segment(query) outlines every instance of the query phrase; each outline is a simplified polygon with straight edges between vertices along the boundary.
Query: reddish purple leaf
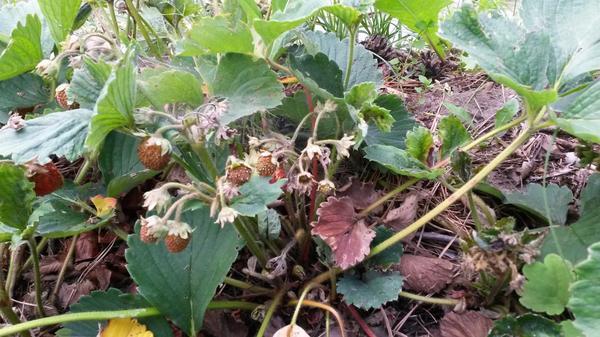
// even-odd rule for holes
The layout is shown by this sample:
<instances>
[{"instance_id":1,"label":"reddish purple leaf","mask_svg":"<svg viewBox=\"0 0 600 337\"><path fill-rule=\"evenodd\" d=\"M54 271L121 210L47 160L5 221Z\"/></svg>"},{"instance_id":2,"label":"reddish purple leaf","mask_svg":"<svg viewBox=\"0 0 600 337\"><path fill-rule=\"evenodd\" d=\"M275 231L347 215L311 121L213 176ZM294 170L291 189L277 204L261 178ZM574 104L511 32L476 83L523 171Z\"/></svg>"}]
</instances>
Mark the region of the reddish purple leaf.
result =
<instances>
[{"instance_id":1,"label":"reddish purple leaf","mask_svg":"<svg viewBox=\"0 0 600 337\"><path fill-rule=\"evenodd\" d=\"M321 237L331 248L334 254L336 264L340 267L344 269L351 267L362 261L370 251L370 244L375 236L375 232L367 227L366 223L362 220L356 221L355 217L356 215L352 199L348 197L337 198L335 197L329 197L326 202L322 203L320 207L317 211L318 219L317 223L313 225L312 234Z\"/></svg>"}]
</instances>

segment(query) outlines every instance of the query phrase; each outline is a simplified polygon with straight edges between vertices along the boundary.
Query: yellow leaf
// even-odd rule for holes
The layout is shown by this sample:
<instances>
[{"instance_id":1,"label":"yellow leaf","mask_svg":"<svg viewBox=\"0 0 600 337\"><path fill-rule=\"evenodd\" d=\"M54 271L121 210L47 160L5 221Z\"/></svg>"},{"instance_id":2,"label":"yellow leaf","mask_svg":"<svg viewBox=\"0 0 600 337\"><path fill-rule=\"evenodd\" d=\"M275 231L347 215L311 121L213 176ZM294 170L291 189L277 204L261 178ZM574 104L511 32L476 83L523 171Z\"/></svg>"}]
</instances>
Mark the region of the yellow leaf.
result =
<instances>
[{"instance_id":1,"label":"yellow leaf","mask_svg":"<svg viewBox=\"0 0 600 337\"><path fill-rule=\"evenodd\" d=\"M104 217L110 215L112 211L116 208L117 201L115 198L105 197L101 195L98 195L91 198L90 199L94 205L96 209L98 217Z\"/></svg>"},{"instance_id":2,"label":"yellow leaf","mask_svg":"<svg viewBox=\"0 0 600 337\"><path fill-rule=\"evenodd\" d=\"M106 327L99 333L97 337L155 337L151 331L147 330L145 325L140 324L136 319L128 318L119 318L117 319L111 319Z\"/></svg>"},{"instance_id":3,"label":"yellow leaf","mask_svg":"<svg viewBox=\"0 0 600 337\"><path fill-rule=\"evenodd\" d=\"M290 84L297 83L298 81L298 79L296 77L292 76L286 76L288 77L283 77L278 79L279 82L283 84Z\"/></svg>"}]
</instances>

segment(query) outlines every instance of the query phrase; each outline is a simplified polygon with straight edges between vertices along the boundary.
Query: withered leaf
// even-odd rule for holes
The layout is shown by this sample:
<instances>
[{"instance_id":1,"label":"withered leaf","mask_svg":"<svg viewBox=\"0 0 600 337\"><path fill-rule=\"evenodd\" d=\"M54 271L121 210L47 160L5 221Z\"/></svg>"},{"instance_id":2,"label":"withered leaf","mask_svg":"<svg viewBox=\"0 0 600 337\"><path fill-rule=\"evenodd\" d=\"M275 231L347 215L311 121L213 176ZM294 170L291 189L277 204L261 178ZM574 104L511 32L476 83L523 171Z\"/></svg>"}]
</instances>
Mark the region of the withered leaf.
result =
<instances>
[{"instance_id":1,"label":"withered leaf","mask_svg":"<svg viewBox=\"0 0 600 337\"><path fill-rule=\"evenodd\" d=\"M364 183L353 177L352 177L349 183L344 186L338 190L338 196L351 198L353 203L354 207L358 209L364 209L376 201L380 197L381 193L374 188L374 184L372 182Z\"/></svg>"},{"instance_id":2,"label":"withered leaf","mask_svg":"<svg viewBox=\"0 0 600 337\"><path fill-rule=\"evenodd\" d=\"M320 207L317 211L318 219L317 223L313 225L312 234L320 237L329 245L333 252L335 257L335 263L343 269L351 267L362 261L370 251L370 244L375 236L375 232L367 227L366 223L361 220L357 222L352 199L348 197L337 198L335 197L329 197L326 202L322 203Z\"/></svg>"},{"instance_id":3,"label":"withered leaf","mask_svg":"<svg viewBox=\"0 0 600 337\"><path fill-rule=\"evenodd\" d=\"M403 289L411 290L424 293L434 293L438 292L444 288L452 281L454 272L454 266L451 262L441 259L407 254L403 254L399 264L394 269L400 272L404 277Z\"/></svg>"},{"instance_id":4,"label":"withered leaf","mask_svg":"<svg viewBox=\"0 0 600 337\"><path fill-rule=\"evenodd\" d=\"M460 314L459 313L451 312L444 316L440 323L440 331L442 337L486 337L493 325L493 321L490 319L475 311L467 311Z\"/></svg>"},{"instance_id":5,"label":"withered leaf","mask_svg":"<svg viewBox=\"0 0 600 337\"><path fill-rule=\"evenodd\" d=\"M421 199L420 194L415 192L407 195L404 200L400 206L394 209L390 210L383 220L386 225L392 228L397 231L399 231L403 229L409 225L414 221L417 214L417 205ZM410 241L415 234L410 234L412 235L407 236L403 241Z\"/></svg>"}]
</instances>

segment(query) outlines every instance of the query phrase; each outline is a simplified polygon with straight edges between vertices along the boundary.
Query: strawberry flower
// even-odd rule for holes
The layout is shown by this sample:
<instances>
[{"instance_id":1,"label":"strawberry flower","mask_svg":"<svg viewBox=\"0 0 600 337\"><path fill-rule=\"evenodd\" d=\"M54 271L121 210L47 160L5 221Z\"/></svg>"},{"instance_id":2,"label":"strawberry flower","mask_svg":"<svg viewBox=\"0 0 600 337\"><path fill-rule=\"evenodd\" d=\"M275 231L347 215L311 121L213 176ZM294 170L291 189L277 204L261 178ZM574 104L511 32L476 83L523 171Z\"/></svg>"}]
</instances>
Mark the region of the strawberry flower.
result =
<instances>
[{"instance_id":1,"label":"strawberry flower","mask_svg":"<svg viewBox=\"0 0 600 337\"><path fill-rule=\"evenodd\" d=\"M168 207L171 201L171 197L167 189L161 187L144 193L144 202L143 206L147 208L150 211L155 209L159 212L164 212Z\"/></svg>"},{"instance_id":2,"label":"strawberry flower","mask_svg":"<svg viewBox=\"0 0 600 337\"><path fill-rule=\"evenodd\" d=\"M219 223L222 228L225 224L229 223L233 223L235 219L239 214L236 210L230 207L226 206L220 210L220 211L218 215L217 220L215 223Z\"/></svg>"}]
</instances>

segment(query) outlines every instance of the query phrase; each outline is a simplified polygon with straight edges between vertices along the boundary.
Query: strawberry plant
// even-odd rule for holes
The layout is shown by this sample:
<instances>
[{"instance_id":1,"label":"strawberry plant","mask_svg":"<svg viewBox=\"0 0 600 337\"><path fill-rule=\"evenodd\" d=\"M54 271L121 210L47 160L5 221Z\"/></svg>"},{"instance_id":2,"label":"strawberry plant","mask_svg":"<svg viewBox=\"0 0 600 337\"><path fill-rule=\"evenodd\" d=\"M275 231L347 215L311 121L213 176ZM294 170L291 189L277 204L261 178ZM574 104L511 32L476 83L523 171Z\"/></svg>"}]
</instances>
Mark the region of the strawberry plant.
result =
<instances>
[{"instance_id":1,"label":"strawberry plant","mask_svg":"<svg viewBox=\"0 0 600 337\"><path fill-rule=\"evenodd\" d=\"M514 14L505 13L499 5L449 7L450 1L380 0L376 1L250 0L199 1L25 0L0 4L0 248L0 310L5 322L0 335L113 336L195 336L210 332L214 310L224 310L247 328L241 335L302 335L337 332L344 337L359 329L367 336L375 335L364 316L381 308L389 335L392 331L385 308L403 312L412 300L450 311L439 319L441 335L529 336L539 332L549 336L594 336L600 318L594 309L599 297L597 263L600 238L595 227L600 200L599 174L591 174L600 137L600 86L598 82L600 34L596 28L599 1L522 0ZM426 40L439 64L448 64L450 55L462 55L468 64L445 75L478 79L463 106L443 100L456 98L447 80L428 80L424 73L397 86L388 66L360 43L364 32L391 39L403 29L391 30L392 21ZM552 134L537 153L545 153L542 180L521 188L529 159L519 164L520 180L507 190L494 186L493 175L535 147L539 135ZM585 179L572 186L547 183L554 142L560 140L578 151ZM501 88L503 101L484 119L468 106L477 94L495 86ZM443 91L436 113L413 111L405 90L411 86L419 101ZM29 313L13 304L15 295L35 304ZM430 242L444 242L443 250ZM487 147L499 150L486 156Z\"/></svg>"}]
</instances>

